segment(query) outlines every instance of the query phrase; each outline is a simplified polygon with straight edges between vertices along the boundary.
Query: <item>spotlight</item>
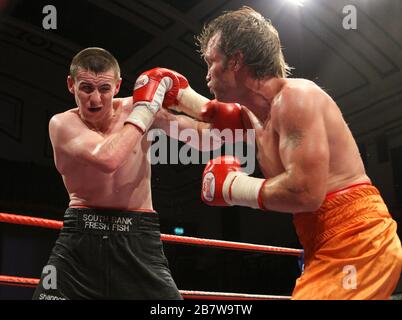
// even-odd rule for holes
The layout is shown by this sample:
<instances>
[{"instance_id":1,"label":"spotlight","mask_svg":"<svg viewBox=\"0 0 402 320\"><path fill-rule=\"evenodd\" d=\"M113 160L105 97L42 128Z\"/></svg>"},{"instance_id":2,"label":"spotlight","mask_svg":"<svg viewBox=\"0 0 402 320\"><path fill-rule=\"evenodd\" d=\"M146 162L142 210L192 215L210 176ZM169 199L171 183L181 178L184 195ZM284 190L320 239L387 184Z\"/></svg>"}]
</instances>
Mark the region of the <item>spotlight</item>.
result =
<instances>
[{"instance_id":1,"label":"spotlight","mask_svg":"<svg viewBox=\"0 0 402 320\"><path fill-rule=\"evenodd\" d=\"M291 3L300 7L304 6L304 2L305 4L306 0L285 0L290 3Z\"/></svg>"}]
</instances>

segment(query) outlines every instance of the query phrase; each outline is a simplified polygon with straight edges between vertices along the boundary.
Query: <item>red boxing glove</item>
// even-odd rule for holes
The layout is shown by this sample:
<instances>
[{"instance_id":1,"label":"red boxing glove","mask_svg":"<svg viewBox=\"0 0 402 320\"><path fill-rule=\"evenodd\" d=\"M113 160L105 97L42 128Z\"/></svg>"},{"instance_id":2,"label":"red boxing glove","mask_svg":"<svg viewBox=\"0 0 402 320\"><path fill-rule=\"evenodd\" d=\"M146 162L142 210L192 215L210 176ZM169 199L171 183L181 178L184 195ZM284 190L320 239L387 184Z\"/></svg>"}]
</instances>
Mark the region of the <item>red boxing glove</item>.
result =
<instances>
[{"instance_id":1,"label":"red boxing glove","mask_svg":"<svg viewBox=\"0 0 402 320\"><path fill-rule=\"evenodd\" d=\"M142 74L141 77L144 76L144 81L148 81L147 78L149 79L149 85L147 82L146 86L138 89L134 89L134 100L138 94L138 100L144 98L149 101L149 99L154 95L157 86L163 78L169 78L172 80L170 88L166 90L163 103L163 107L167 108L170 106L178 105L177 97L180 89L184 89L189 86L188 81L184 76L175 71L165 68L158 67L147 71Z\"/></svg>"},{"instance_id":2,"label":"red boxing glove","mask_svg":"<svg viewBox=\"0 0 402 320\"><path fill-rule=\"evenodd\" d=\"M178 81L173 81L173 84L171 89L167 92L166 92L163 104L163 107L168 108L172 106L176 106L180 104L179 103L177 99L178 95L180 89L184 89L188 87L189 85L188 81L184 76L177 72L169 69L161 68L157 68L166 74L170 73L176 77Z\"/></svg>"},{"instance_id":3,"label":"red boxing glove","mask_svg":"<svg viewBox=\"0 0 402 320\"><path fill-rule=\"evenodd\" d=\"M187 80L181 75L171 70L163 68L155 68L142 73L136 81L133 93L133 100L134 110L127 119L125 123L130 123L136 126L144 133L152 124L155 115L162 105L167 107L176 103L179 89L188 85Z\"/></svg>"},{"instance_id":4,"label":"red boxing glove","mask_svg":"<svg viewBox=\"0 0 402 320\"><path fill-rule=\"evenodd\" d=\"M202 120L209 122L214 126L212 127L221 130L228 128L233 130L236 129L245 129L242 120L241 109L242 109L240 105L236 103L223 103L218 101L214 99L205 104L202 108L201 113Z\"/></svg>"},{"instance_id":5,"label":"red boxing glove","mask_svg":"<svg viewBox=\"0 0 402 320\"><path fill-rule=\"evenodd\" d=\"M228 184L227 179L229 173L233 172L237 172L241 171L241 166L240 161L236 158L232 156L221 156L208 162L203 173L201 199L206 203L213 206L227 206L231 205L229 199L230 195L227 191L227 185L224 191L224 183Z\"/></svg>"},{"instance_id":6,"label":"red boxing glove","mask_svg":"<svg viewBox=\"0 0 402 320\"><path fill-rule=\"evenodd\" d=\"M165 68L156 67L143 73L138 79L135 86L134 91L134 101L150 101L155 93L157 88L157 87L163 78L170 78L172 82L171 83L170 88L166 89L163 105L165 108L171 105L178 104L177 97L179 89L183 89L189 86L187 79L182 75L175 71Z\"/></svg>"},{"instance_id":7,"label":"red boxing glove","mask_svg":"<svg viewBox=\"0 0 402 320\"><path fill-rule=\"evenodd\" d=\"M262 199L262 193L263 187L267 180L251 177L242 171L240 162L236 157L230 156L222 156L209 161L203 173L201 199L207 204L213 206L225 206L238 205L265 210Z\"/></svg>"}]
</instances>

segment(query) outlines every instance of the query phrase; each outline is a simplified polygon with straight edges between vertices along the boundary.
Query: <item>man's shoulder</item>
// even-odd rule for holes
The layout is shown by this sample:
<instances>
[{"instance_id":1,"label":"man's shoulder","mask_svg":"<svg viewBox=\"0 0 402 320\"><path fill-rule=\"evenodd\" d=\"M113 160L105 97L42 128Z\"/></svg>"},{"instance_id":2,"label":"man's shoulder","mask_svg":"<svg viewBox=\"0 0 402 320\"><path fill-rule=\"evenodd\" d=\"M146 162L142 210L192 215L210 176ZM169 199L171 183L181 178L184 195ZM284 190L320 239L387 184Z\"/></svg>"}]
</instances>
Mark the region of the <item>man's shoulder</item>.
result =
<instances>
[{"instance_id":1,"label":"man's shoulder","mask_svg":"<svg viewBox=\"0 0 402 320\"><path fill-rule=\"evenodd\" d=\"M61 136L65 136L69 132L73 132L71 131L77 132L77 128L78 128L80 124L78 112L78 108L74 108L63 112L55 114L51 118L49 122L49 132L51 137Z\"/></svg>"},{"instance_id":2,"label":"man's shoulder","mask_svg":"<svg viewBox=\"0 0 402 320\"><path fill-rule=\"evenodd\" d=\"M319 87L316 83L307 79L286 79L285 83L280 90L274 100L274 103L279 106L283 109L288 108L307 107L311 104L308 102L314 102L314 105L317 105L316 101L317 102L321 99L328 99L328 96L323 89Z\"/></svg>"},{"instance_id":3,"label":"man's shoulder","mask_svg":"<svg viewBox=\"0 0 402 320\"><path fill-rule=\"evenodd\" d=\"M324 109L320 106L324 105L328 98L328 95L316 84L312 81L305 79L286 79L286 82L280 91L274 99L271 108L271 116L273 122L278 124L278 121L284 121L288 122L292 119L296 122L300 120L314 117Z\"/></svg>"},{"instance_id":4,"label":"man's shoulder","mask_svg":"<svg viewBox=\"0 0 402 320\"><path fill-rule=\"evenodd\" d=\"M66 121L70 121L76 119L78 116L78 110L77 108L73 108L63 112L55 114L51 117L50 121L51 125L52 123L55 124L62 123Z\"/></svg>"},{"instance_id":5,"label":"man's shoulder","mask_svg":"<svg viewBox=\"0 0 402 320\"><path fill-rule=\"evenodd\" d=\"M302 95L323 92L323 90L314 82L310 80L301 78L288 78L290 79L286 79L285 83L279 93L282 97L289 98L293 98L299 96L297 95Z\"/></svg>"}]
</instances>

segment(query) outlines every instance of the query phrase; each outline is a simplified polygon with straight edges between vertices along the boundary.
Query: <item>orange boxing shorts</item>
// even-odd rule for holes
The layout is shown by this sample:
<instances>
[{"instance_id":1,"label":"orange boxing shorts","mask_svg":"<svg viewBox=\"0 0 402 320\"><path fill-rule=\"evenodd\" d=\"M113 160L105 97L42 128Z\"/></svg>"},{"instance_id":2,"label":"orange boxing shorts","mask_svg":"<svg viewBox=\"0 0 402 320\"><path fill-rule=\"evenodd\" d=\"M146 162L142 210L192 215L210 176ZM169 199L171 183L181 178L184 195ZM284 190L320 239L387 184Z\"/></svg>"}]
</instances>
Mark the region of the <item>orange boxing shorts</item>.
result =
<instances>
[{"instance_id":1,"label":"orange boxing shorts","mask_svg":"<svg viewBox=\"0 0 402 320\"><path fill-rule=\"evenodd\" d=\"M318 211L307 213L298 213L294 215L294 224L300 241L304 249L305 266L303 274L297 279L292 298L305 300L312 299L318 300L325 299L389 299L397 284L402 270L402 252L401 243L397 233L397 224L392 218L378 190L370 184L359 184L328 195Z\"/></svg>"}]
</instances>

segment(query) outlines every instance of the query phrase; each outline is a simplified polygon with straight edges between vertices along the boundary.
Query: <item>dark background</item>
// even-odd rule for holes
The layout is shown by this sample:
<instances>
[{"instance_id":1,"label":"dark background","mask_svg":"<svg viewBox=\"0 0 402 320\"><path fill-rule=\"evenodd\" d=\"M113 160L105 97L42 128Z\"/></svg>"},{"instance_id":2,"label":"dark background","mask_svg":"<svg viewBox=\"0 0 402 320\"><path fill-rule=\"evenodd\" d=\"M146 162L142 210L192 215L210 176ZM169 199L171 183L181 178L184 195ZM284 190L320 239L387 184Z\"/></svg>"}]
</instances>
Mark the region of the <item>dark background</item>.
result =
<instances>
[{"instance_id":1,"label":"dark background","mask_svg":"<svg viewBox=\"0 0 402 320\"><path fill-rule=\"evenodd\" d=\"M287 62L294 67L293 76L311 79L325 89L338 103L357 141L369 175L380 190L394 218L398 223L401 237L402 186L402 2L398 0L373 1L309 0L301 8L285 0L238 1L234 0L145 0L15 1L0 0L0 175L0 211L60 220L68 202L62 181L54 166L47 127L51 116L74 106L74 101L66 87L66 78L72 57L80 50L89 46L99 46L111 51L119 61L122 69L123 87L119 97L129 96L135 79L142 71L157 66L172 68L186 75L193 88L210 98L205 82L206 66L196 51L194 36L199 33L203 24L224 11L248 4L270 19L279 31ZM207 238L300 248L294 229L291 215L271 212L267 213L246 208L209 208L200 201L200 178L204 165L173 165L154 165L152 181L154 207L161 215L161 232L172 234L176 226L184 228L184 235ZM165 244L165 251L179 289L289 295L300 272L295 257L258 254ZM57 231L0 223L0 274L38 278L57 236ZM0 299L30 299L33 289L0 286ZM357 8L357 30L344 30L342 8L350 3ZM43 30L43 7L50 4L57 8L57 30Z\"/></svg>"}]
</instances>

